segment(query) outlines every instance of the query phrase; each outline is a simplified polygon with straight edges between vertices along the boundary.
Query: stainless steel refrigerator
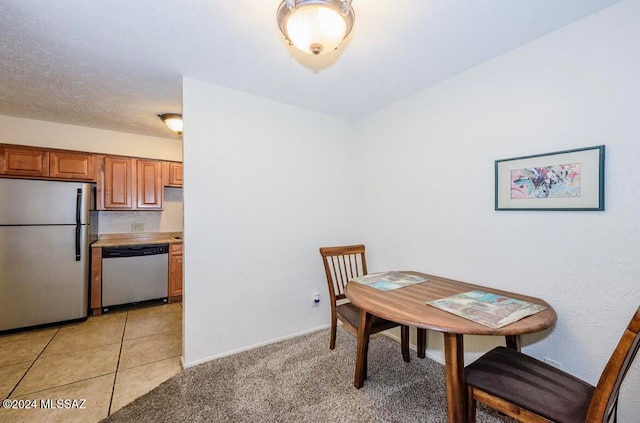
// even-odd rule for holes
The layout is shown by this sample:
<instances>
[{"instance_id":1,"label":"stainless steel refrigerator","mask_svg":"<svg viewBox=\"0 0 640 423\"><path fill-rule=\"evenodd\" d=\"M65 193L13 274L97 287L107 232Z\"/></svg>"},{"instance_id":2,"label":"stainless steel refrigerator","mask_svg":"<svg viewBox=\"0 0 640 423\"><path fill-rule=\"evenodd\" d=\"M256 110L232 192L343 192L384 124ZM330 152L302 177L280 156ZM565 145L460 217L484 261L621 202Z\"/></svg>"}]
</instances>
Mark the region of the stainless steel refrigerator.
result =
<instances>
[{"instance_id":1,"label":"stainless steel refrigerator","mask_svg":"<svg viewBox=\"0 0 640 423\"><path fill-rule=\"evenodd\" d=\"M83 183L0 178L0 332L66 321L86 319L88 314L90 249L89 245L97 228L97 223L92 230L91 223L95 221L95 203L94 188L91 184Z\"/></svg>"}]
</instances>

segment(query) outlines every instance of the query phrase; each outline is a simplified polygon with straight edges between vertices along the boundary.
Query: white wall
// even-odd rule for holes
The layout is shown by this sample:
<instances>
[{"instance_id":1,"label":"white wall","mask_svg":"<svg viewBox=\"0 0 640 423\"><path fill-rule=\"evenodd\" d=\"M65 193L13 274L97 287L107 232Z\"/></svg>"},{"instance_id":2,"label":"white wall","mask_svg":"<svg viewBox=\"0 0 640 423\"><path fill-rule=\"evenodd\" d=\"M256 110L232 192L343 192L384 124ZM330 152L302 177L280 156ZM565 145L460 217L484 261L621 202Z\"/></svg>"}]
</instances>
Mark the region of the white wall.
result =
<instances>
[{"instance_id":1,"label":"white wall","mask_svg":"<svg viewBox=\"0 0 640 423\"><path fill-rule=\"evenodd\" d=\"M359 241L356 220L356 185L353 181L352 123L348 121L205 83L184 77L183 86L184 145L185 263L184 309L184 365L189 366L223 355L324 326L330 322L326 283L318 250L320 246ZM311 307L313 292L321 293L321 306Z\"/></svg>"},{"instance_id":2,"label":"white wall","mask_svg":"<svg viewBox=\"0 0 640 423\"><path fill-rule=\"evenodd\" d=\"M524 336L524 351L539 358L547 357L561 362L566 370L594 384L640 300L640 136L640 56L637 43L640 38L640 2L629 0L575 23L371 115L357 122L357 147L361 155L360 174L362 234L368 248L369 270L412 269L541 297L548 301L558 313L557 326L545 335ZM494 160L597 145L606 144L606 212L494 211ZM636 362L621 391L621 422L636 422L640 407L640 364ZM469 360L489 347L487 339L465 337ZM429 354L442 359L441 336L430 334Z\"/></svg>"},{"instance_id":3,"label":"white wall","mask_svg":"<svg viewBox=\"0 0 640 423\"><path fill-rule=\"evenodd\" d=\"M182 142L174 139L146 136L121 132L42 121L0 115L0 143L91 152L96 153L148 158L173 161L182 161ZM156 211L116 211L99 213L99 233L119 233L132 232L131 223L145 223L144 232L181 232L183 227L183 215L182 192L181 188L165 188L164 210L160 212ZM159 125L163 124L158 119Z\"/></svg>"},{"instance_id":4,"label":"white wall","mask_svg":"<svg viewBox=\"0 0 640 423\"><path fill-rule=\"evenodd\" d=\"M137 157L150 158L173 161L182 161L182 145L181 141L173 139L147 136L122 132L35 120L0 115L0 127L2 131L0 138L1 143L53 148Z\"/></svg>"}]
</instances>

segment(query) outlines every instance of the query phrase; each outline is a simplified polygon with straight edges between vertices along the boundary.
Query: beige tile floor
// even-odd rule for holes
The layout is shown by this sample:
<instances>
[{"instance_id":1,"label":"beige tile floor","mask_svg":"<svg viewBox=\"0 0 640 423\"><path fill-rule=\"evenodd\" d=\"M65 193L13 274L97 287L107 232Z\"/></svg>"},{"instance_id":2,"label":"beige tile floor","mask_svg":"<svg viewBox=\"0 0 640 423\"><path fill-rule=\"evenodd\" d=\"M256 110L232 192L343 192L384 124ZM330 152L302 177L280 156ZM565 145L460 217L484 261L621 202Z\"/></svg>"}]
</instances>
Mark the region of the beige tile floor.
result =
<instances>
[{"instance_id":1,"label":"beige tile floor","mask_svg":"<svg viewBox=\"0 0 640 423\"><path fill-rule=\"evenodd\" d=\"M98 422L181 371L182 319L182 307L180 303L134 306L112 311L103 315L90 317L84 322L0 336L0 397L4 400L12 398L13 404L22 408L0 408L0 422ZM50 408L43 408L51 400Z\"/></svg>"}]
</instances>

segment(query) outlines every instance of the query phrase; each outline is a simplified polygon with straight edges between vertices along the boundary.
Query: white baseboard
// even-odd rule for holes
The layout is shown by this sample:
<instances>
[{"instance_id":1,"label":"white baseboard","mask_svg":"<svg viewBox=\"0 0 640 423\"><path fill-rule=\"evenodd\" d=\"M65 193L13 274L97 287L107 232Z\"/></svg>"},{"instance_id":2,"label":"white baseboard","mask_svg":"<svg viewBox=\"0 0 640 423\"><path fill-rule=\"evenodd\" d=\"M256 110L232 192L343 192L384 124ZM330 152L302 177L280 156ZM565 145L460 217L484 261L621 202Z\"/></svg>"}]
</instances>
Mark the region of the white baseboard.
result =
<instances>
[{"instance_id":1,"label":"white baseboard","mask_svg":"<svg viewBox=\"0 0 640 423\"><path fill-rule=\"evenodd\" d=\"M223 357L239 353L245 351L253 349L259 347L271 344L292 338L325 329L330 327L330 325L324 325L318 327L298 332L292 334L251 345L247 346L234 350L229 351L219 354L211 356L192 362L186 364L182 362L183 369L195 366L201 364Z\"/></svg>"}]
</instances>

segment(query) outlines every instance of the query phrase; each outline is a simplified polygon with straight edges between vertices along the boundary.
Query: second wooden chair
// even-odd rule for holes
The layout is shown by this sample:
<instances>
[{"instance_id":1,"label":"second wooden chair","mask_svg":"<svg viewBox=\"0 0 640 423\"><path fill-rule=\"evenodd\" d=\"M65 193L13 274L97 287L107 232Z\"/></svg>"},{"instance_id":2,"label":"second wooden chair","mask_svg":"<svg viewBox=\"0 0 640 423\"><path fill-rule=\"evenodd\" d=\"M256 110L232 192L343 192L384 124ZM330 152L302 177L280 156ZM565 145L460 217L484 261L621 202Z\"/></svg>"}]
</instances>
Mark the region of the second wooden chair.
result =
<instances>
[{"instance_id":1,"label":"second wooden chair","mask_svg":"<svg viewBox=\"0 0 640 423\"><path fill-rule=\"evenodd\" d=\"M535 423L549 422L568 423L588 423L615 422L619 391L623 380L640 346L640 308L638 308L605 367L595 387L586 382L548 364L514 350L498 346L465 368L465 374L468 390L467 407L467 421L471 423L475 422L477 400L522 422Z\"/></svg>"}]
</instances>

